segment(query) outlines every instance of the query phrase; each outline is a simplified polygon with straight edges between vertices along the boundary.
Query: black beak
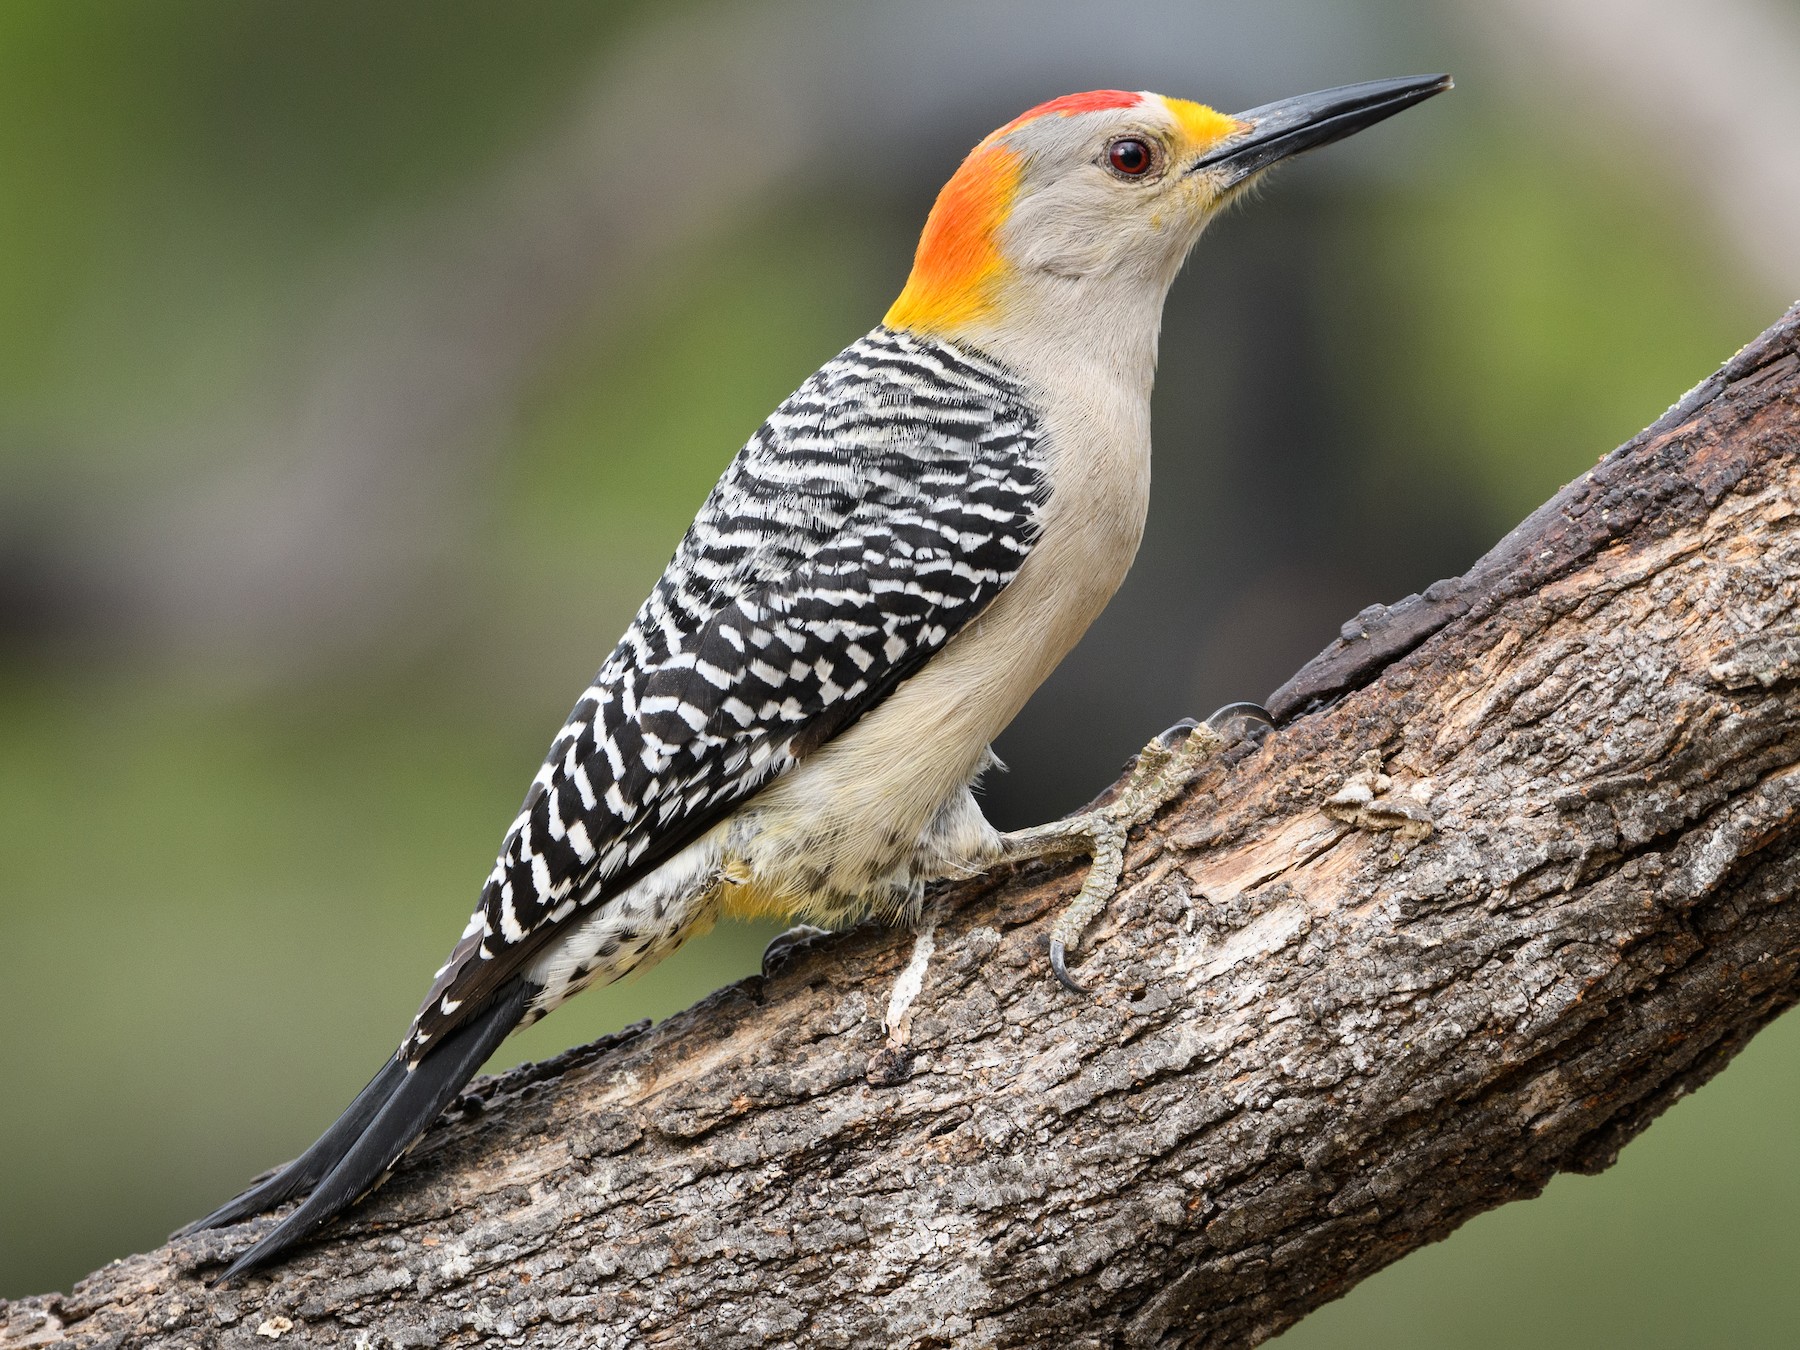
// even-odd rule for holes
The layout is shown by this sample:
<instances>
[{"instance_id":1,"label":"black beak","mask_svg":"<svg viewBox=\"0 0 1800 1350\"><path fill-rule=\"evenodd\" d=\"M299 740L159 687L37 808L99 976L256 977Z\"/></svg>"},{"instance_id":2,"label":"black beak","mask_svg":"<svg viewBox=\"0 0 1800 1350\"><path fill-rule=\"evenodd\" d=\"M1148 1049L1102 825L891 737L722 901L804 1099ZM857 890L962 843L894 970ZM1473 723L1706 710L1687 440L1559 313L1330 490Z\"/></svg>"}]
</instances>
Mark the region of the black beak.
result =
<instances>
[{"instance_id":1,"label":"black beak","mask_svg":"<svg viewBox=\"0 0 1800 1350\"><path fill-rule=\"evenodd\" d=\"M1289 98L1234 115L1250 129L1207 153L1189 171L1209 169L1221 172L1228 187L1298 153L1342 139L1452 87L1452 79L1446 75L1429 75L1366 82Z\"/></svg>"}]
</instances>

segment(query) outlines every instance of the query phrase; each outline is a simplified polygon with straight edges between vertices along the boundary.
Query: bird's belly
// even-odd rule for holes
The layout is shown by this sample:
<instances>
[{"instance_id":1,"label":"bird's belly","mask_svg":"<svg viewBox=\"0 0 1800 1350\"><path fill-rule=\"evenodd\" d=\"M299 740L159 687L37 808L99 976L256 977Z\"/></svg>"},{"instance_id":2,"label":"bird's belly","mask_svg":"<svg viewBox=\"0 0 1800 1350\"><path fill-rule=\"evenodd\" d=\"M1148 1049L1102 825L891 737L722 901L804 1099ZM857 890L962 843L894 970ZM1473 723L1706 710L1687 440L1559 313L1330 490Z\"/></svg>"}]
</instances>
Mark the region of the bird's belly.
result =
<instances>
[{"instance_id":1,"label":"bird's belly","mask_svg":"<svg viewBox=\"0 0 1800 1350\"><path fill-rule=\"evenodd\" d=\"M1000 837L975 806L969 787L992 761L990 745L1096 617L1124 578L1140 538L1148 492L1146 443L1144 472L1115 474L1117 501L1051 502L1039 541L1014 582L932 660L864 718L758 794L741 813L724 843L730 881L720 898L728 913L805 915L831 920L856 912L904 911L928 879L979 870L996 856Z\"/></svg>"},{"instance_id":2,"label":"bird's belly","mask_svg":"<svg viewBox=\"0 0 1800 1350\"><path fill-rule=\"evenodd\" d=\"M931 777L923 774L890 783L891 792L844 790L832 772L808 773L805 765L783 781L784 791L759 797L728 828L719 901L724 912L735 917L799 917L835 926L873 912L886 918L905 918L917 905L926 881L976 871L997 855L999 839L973 799L969 785L992 760L984 751L945 792L935 792Z\"/></svg>"}]
</instances>

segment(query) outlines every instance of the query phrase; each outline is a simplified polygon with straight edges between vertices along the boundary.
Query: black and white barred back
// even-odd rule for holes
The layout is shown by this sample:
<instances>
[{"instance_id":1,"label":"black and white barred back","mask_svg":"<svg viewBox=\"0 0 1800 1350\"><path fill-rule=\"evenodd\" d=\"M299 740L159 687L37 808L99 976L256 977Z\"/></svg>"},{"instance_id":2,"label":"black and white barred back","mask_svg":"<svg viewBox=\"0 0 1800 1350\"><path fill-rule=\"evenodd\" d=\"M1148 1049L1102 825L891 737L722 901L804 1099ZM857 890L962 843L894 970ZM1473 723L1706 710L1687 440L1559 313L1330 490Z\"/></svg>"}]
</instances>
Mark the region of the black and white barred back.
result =
<instances>
[{"instance_id":1,"label":"black and white barred back","mask_svg":"<svg viewBox=\"0 0 1800 1350\"><path fill-rule=\"evenodd\" d=\"M880 327L821 368L773 413L730 464L685 536L660 581L559 732L507 836L464 936L439 974L399 1053L412 1062L579 915L586 916L721 821L757 790L870 711L987 605L1017 574L1033 544L1047 481L1040 418L1025 389L1004 367L966 348Z\"/></svg>"}]
</instances>

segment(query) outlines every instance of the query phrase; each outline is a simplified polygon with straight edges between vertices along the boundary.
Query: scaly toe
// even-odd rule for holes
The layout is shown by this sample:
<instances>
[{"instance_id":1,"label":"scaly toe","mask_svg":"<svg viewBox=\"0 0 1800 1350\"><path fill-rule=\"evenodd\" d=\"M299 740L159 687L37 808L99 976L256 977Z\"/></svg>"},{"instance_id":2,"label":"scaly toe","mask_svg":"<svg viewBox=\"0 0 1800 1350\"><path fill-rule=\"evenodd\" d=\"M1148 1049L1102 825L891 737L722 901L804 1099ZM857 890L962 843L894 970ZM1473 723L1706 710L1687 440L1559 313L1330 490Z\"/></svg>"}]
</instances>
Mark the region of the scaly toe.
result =
<instances>
[{"instance_id":1,"label":"scaly toe","mask_svg":"<svg viewBox=\"0 0 1800 1350\"><path fill-rule=\"evenodd\" d=\"M1253 703L1230 703L1200 723L1188 718L1162 733L1142 749L1124 786L1102 805L1073 817L1003 836L1000 858L1006 861L1086 852L1092 861L1079 894L1055 921L1050 940L1050 963L1057 980L1072 993L1087 995L1090 991L1071 976L1067 968L1068 954L1079 946L1084 931L1112 900L1122 877L1128 832L1146 821L1183 790L1205 763L1220 752L1232 736L1252 735L1273 726L1268 711Z\"/></svg>"}]
</instances>

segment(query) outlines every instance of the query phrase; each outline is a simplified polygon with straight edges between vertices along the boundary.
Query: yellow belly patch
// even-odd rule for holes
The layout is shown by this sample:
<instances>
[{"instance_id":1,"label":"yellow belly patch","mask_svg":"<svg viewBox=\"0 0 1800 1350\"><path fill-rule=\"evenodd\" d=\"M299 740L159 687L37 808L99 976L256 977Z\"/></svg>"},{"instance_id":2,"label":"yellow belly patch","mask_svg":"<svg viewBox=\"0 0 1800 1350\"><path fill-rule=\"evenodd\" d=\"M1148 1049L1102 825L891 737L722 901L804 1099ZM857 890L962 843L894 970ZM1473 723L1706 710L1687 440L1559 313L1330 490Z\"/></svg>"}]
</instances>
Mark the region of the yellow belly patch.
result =
<instances>
[{"instance_id":1,"label":"yellow belly patch","mask_svg":"<svg viewBox=\"0 0 1800 1350\"><path fill-rule=\"evenodd\" d=\"M792 895L759 884L747 879L735 883L730 880L720 887L720 899L722 912L729 917L740 920L752 920L771 917L785 919L792 917L800 906L800 902Z\"/></svg>"}]
</instances>

